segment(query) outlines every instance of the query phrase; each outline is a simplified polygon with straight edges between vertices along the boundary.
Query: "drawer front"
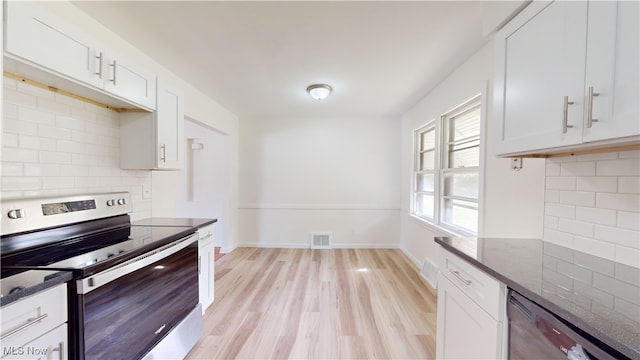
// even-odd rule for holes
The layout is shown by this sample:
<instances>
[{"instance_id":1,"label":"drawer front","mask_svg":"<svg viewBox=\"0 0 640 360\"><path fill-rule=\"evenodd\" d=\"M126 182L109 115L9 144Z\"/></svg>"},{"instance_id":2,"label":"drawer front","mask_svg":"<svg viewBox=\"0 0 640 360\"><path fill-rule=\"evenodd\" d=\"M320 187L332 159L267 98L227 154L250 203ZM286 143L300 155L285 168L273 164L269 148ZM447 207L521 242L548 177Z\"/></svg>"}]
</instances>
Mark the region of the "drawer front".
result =
<instances>
[{"instance_id":1,"label":"drawer front","mask_svg":"<svg viewBox=\"0 0 640 360\"><path fill-rule=\"evenodd\" d=\"M2 344L3 347L18 347L23 346L67 321L67 297L66 284L62 284L57 286L3 307L0 310L2 320L1 324Z\"/></svg>"},{"instance_id":2,"label":"drawer front","mask_svg":"<svg viewBox=\"0 0 640 360\"><path fill-rule=\"evenodd\" d=\"M457 256L443 249L441 252L440 267L440 271L457 287L494 318L499 321L504 320L504 313L506 298L506 286L469 263Z\"/></svg>"},{"instance_id":3,"label":"drawer front","mask_svg":"<svg viewBox=\"0 0 640 360\"><path fill-rule=\"evenodd\" d=\"M214 226L215 225L211 224L199 228L197 231L199 235L199 246L201 247L206 246L213 243L214 241Z\"/></svg>"},{"instance_id":4,"label":"drawer front","mask_svg":"<svg viewBox=\"0 0 640 360\"><path fill-rule=\"evenodd\" d=\"M17 346L8 346L3 344L3 350L1 359L22 359L45 360L63 360L68 359L67 325L63 324L43 335L25 344Z\"/></svg>"}]
</instances>

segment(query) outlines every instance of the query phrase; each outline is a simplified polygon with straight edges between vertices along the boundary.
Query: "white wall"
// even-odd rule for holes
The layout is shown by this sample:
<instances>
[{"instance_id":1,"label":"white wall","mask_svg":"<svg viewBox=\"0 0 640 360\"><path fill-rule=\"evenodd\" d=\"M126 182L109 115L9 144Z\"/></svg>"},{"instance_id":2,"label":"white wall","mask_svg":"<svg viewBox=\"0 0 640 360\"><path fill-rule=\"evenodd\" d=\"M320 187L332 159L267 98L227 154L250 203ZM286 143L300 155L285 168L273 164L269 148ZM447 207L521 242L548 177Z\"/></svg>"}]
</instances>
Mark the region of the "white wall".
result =
<instances>
[{"instance_id":1,"label":"white wall","mask_svg":"<svg viewBox=\"0 0 640 360\"><path fill-rule=\"evenodd\" d=\"M117 191L129 191L132 196L133 208L132 219L137 220L151 216L151 198L143 198L143 186L151 188L151 171L120 170L119 165L119 118L116 112L4 77L4 90L2 124L2 199Z\"/></svg>"},{"instance_id":2,"label":"white wall","mask_svg":"<svg viewBox=\"0 0 640 360\"><path fill-rule=\"evenodd\" d=\"M544 240L604 258L640 268L640 151L619 152L573 156L548 159L546 163L546 188L544 228Z\"/></svg>"},{"instance_id":3,"label":"white wall","mask_svg":"<svg viewBox=\"0 0 640 360\"><path fill-rule=\"evenodd\" d=\"M400 120L393 118L307 118L266 118L243 119L241 124L240 175L240 244L247 246L268 246L309 247L310 232L332 232L334 247L397 247L399 230L398 211L400 203L399 194L399 148Z\"/></svg>"},{"instance_id":4,"label":"white wall","mask_svg":"<svg viewBox=\"0 0 640 360\"><path fill-rule=\"evenodd\" d=\"M180 173L176 196L177 206L176 216L194 218L214 218L219 219L214 228L214 237L216 246L220 246L228 243L230 222L229 206L230 200L228 172L230 167L229 160L230 146L228 136L188 119L185 123L185 167ZM201 144L202 148L193 150L191 146L192 143ZM229 249L222 249L224 253Z\"/></svg>"},{"instance_id":5,"label":"white wall","mask_svg":"<svg viewBox=\"0 0 640 360\"><path fill-rule=\"evenodd\" d=\"M402 155L401 184L402 204L401 227L401 248L417 264L421 264L426 258L437 264L439 247L434 241L434 236L449 236L445 231L415 218L410 215L410 206L413 172L413 138L415 129L440 116L477 94L483 93L483 129L492 128L487 124L492 121L491 112L491 80L493 76L493 43L488 43L462 65L404 115L402 121ZM518 172L511 170L509 159L496 158L492 154L490 144L492 140L491 135L483 130L482 138L483 154L481 161L481 192L479 202L480 215L479 222L479 236L492 237L541 237L544 199L544 160L536 159L525 159L523 169Z\"/></svg>"}]
</instances>

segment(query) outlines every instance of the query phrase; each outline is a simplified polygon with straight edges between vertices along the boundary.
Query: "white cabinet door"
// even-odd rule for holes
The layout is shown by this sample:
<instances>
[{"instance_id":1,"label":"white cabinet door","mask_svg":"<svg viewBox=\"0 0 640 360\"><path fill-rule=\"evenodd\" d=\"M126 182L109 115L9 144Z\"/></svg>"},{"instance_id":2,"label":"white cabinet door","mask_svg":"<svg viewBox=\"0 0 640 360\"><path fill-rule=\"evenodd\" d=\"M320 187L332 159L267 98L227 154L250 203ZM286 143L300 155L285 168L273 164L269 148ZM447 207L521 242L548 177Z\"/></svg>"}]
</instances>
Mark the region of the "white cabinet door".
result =
<instances>
[{"instance_id":1,"label":"white cabinet door","mask_svg":"<svg viewBox=\"0 0 640 360\"><path fill-rule=\"evenodd\" d=\"M446 277L440 275L438 280L437 317L437 337L436 358L441 359L504 359L502 338L503 330L503 322L498 321L493 318L459 289Z\"/></svg>"},{"instance_id":2,"label":"white cabinet door","mask_svg":"<svg viewBox=\"0 0 640 360\"><path fill-rule=\"evenodd\" d=\"M202 311L203 315L208 307L214 302L214 261L215 252L213 232L213 225L209 225L198 230L199 236L199 301L202 306Z\"/></svg>"},{"instance_id":3,"label":"white cabinet door","mask_svg":"<svg viewBox=\"0 0 640 360\"><path fill-rule=\"evenodd\" d=\"M5 51L12 56L31 62L48 70L54 71L67 77L99 88L103 87L103 82L100 65L100 54L96 53L94 41L47 10L31 2L5 1Z\"/></svg>"},{"instance_id":4,"label":"white cabinet door","mask_svg":"<svg viewBox=\"0 0 640 360\"><path fill-rule=\"evenodd\" d=\"M104 86L105 91L106 91L147 108L152 109L156 109L156 76L150 72L130 62L112 51L107 51L103 70L106 75Z\"/></svg>"},{"instance_id":5,"label":"white cabinet door","mask_svg":"<svg viewBox=\"0 0 640 360\"><path fill-rule=\"evenodd\" d=\"M158 168L173 169L182 169L184 161L184 123L183 94L181 90L173 87L159 79L158 84L157 109L157 120L158 126L157 130L158 152Z\"/></svg>"},{"instance_id":6,"label":"white cabinet door","mask_svg":"<svg viewBox=\"0 0 640 360\"><path fill-rule=\"evenodd\" d=\"M151 113L141 112L124 112L120 114L120 169L152 169L171 170L182 169L184 162L184 128L183 97L181 91L158 79L157 84L157 110Z\"/></svg>"},{"instance_id":7,"label":"white cabinet door","mask_svg":"<svg viewBox=\"0 0 640 360\"><path fill-rule=\"evenodd\" d=\"M586 70L586 83L585 96L587 100L587 112L585 116L584 142L616 138L640 134L639 92L640 66L638 33L640 33L639 23L640 5L637 1L624 1L614 2L595 1L589 3L588 34ZM598 96L590 97L590 88ZM589 122L589 115L595 120Z\"/></svg>"},{"instance_id":8,"label":"white cabinet door","mask_svg":"<svg viewBox=\"0 0 640 360\"><path fill-rule=\"evenodd\" d=\"M496 73L494 95L497 104L495 112L497 122L502 126L496 130L499 135L498 153L510 153L581 143L585 52L586 44L587 2L567 2L557 1L555 2L535 2L524 9L520 16L508 23L496 37ZM568 103L565 113L565 96Z\"/></svg>"},{"instance_id":9,"label":"white cabinet door","mask_svg":"<svg viewBox=\"0 0 640 360\"><path fill-rule=\"evenodd\" d=\"M3 350L1 359L26 359L41 360L64 359L68 359L67 325L65 323L26 344L18 346L3 346Z\"/></svg>"}]
</instances>

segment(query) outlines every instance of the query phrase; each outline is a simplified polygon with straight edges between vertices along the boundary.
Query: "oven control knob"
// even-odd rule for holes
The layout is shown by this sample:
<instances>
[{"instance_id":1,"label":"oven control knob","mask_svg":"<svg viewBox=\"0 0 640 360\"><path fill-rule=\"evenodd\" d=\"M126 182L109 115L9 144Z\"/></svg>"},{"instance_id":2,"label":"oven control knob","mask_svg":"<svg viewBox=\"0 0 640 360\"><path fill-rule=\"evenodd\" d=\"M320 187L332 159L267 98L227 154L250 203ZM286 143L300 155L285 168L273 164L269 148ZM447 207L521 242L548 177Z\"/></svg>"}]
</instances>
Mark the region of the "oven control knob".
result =
<instances>
[{"instance_id":1,"label":"oven control knob","mask_svg":"<svg viewBox=\"0 0 640 360\"><path fill-rule=\"evenodd\" d=\"M127 202L125 198L121 198L117 200L118 205L123 205L127 204Z\"/></svg>"},{"instance_id":2,"label":"oven control knob","mask_svg":"<svg viewBox=\"0 0 640 360\"><path fill-rule=\"evenodd\" d=\"M9 211L7 215L10 219L18 219L22 218L26 216L26 213L25 209L13 209Z\"/></svg>"},{"instance_id":3,"label":"oven control knob","mask_svg":"<svg viewBox=\"0 0 640 360\"><path fill-rule=\"evenodd\" d=\"M109 206L114 206L115 204L115 200L113 199L109 199L111 200L107 200L106 205Z\"/></svg>"}]
</instances>

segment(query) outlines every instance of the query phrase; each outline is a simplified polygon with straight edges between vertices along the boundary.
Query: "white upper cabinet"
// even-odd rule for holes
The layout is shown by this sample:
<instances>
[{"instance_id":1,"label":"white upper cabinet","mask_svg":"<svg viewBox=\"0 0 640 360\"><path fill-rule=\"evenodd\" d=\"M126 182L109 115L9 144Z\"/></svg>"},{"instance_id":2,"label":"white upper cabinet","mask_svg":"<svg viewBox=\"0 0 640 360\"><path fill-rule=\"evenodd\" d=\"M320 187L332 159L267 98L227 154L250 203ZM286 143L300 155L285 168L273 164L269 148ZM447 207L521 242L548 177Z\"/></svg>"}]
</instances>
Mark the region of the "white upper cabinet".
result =
<instances>
[{"instance_id":1,"label":"white upper cabinet","mask_svg":"<svg viewBox=\"0 0 640 360\"><path fill-rule=\"evenodd\" d=\"M586 148L603 144L589 142L606 140L610 144L620 144L640 134L638 120L638 4L634 2L588 2L542 1L533 3L496 34L496 67L494 83L494 113L498 143L494 145L498 155L546 153L562 150Z\"/></svg>"},{"instance_id":2,"label":"white upper cabinet","mask_svg":"<svg viewBox=\"0 0 640 360\"><path fill-rule=\"evenodd\" d=\"M17 57L34 63L46 69L60 73L79 81L101 88L103 83L100 73L101 62L96 51L97 47L94 41L63 21L59 18L44 8L33 4L15 1L4 1L6 8L5 51Z\"/></svg>"},{"instance_id":3,"label":"white upper cabinet","mask_svg":"<svg viewBox=\"0 0 640 360\"><path fill-rule=\"evenodd\" d=\"M130 107L129 104L149 110L155 109L155 75L108 49L97 41L62 19L43 6L33 2L5 1L5 54L9 58L4 67L17 75L87 97L117 107ZM109 97L116 99L112 102Z\"/></svg>"},{"instance_id":4,"label":"white upper cabinet","mask_svg":"<svg viewBox=\"0 0 640 360\"><path fill-rule=\"evenodd\" d=\"M640 87L640 67L639 44L640 27L639 23L640 3L636 1L621 1L617 2L595 1L589 3L588 32L587 44L588 54L586 64L586 80L587 112L585 116L584 142L594 141L640 134L640 115L639 111ZM596 96L589 96L589 91L593 92ZM591 116L591 122L587 116Z\"/></svg>"},{"instance_id":5,"label":"white upper cabinet","mask_svg":"<svg viewBox=\"0 0 640 360\"><path fill-rule=\"evenodd\" d=\"M156 109L156 75L118 55L111 50L101 55L106 57L103 61L103 71L105 79L104 85L104 89L111 93L134 102L150 109Z\"/></svg>"},{"instance_id":6,"label":"white upper cabinet","mask_svg":"<svg viewBox=\"0 0 640 360\"><path fill-rule=\"evenodd\" d=\"M183 92L158 78L157 85L157 110L151 113L143 112L124 112L120 114L120 169L144 169L175 170L183 168L184 158L184 121Z\"/></svg>"}]
</instances>

